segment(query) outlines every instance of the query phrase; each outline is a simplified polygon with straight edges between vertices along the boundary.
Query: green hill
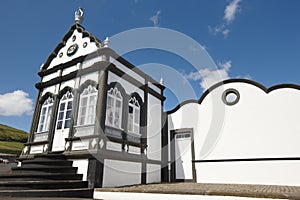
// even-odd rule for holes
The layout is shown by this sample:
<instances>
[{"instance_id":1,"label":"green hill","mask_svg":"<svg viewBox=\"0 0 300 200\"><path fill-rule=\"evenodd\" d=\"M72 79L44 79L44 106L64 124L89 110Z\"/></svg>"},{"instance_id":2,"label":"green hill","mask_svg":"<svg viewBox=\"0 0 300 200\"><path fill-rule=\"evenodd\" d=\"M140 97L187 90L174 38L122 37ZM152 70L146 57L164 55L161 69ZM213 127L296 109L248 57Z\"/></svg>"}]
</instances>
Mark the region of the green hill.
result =
<instances>
[{"instance_id":1,"label":"green hill","mask_svg":"<svg viewBox=\"0 0 300 200\"><path fill-rule=\"evenodd\" d=\"M13 154L17 154L18 156L21 152L24 146L23 142L24 143L27 141L28 133L25 132L5 125L0 124L0 153Z\"/></svg>"}]
</instances>

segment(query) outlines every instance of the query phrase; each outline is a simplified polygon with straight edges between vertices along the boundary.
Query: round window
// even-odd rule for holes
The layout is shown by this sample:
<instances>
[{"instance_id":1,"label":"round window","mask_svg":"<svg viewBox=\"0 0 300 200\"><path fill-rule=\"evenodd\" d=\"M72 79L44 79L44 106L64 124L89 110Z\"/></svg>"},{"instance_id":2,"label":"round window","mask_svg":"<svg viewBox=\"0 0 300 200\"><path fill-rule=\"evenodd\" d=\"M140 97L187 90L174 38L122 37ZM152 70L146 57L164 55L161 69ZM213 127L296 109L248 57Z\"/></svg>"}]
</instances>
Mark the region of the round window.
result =
<instances>
[{"instance_id":1,"label":"round window","mask_svg":"<svg viewBox=\"0 0 300 200\"><path fill-rule=\"evenodd\" d=\"M234 104L238 103L239 99L240 99L240 95L238 91L234 89L227 89L227 90L223 92L222 98L223 102L227 105L236 105Z\"/></svg>"}]
</instances>

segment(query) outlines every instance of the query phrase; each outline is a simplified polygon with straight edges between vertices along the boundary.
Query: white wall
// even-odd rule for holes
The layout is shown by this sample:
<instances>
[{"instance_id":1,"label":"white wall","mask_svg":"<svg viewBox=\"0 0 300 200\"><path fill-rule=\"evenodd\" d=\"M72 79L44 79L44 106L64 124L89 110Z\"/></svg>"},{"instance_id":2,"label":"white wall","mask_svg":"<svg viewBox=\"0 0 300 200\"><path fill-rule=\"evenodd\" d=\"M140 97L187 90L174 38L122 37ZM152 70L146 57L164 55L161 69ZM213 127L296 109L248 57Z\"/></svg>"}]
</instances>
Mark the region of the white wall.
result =
<instances>
[{"instance_id":1,"label":"white wall","mask_svg":"<svg viewBox=\"0 0 300 200\"><path fill-rule=\"evenodd\" d=\"M298 173L297 173L300 167L300 161L261 161L257 162L233 162L211 163L196 163L197 178L197 182L204 183L216 183L239 184L252 184L275 185L279 185L300 186L300 177Z\"/></svg>"},{"instance_id":2,"label":"white wall","mask_svg":"<svg viewBox=\"0 0 300 200\"><path fill-rule=\"evenodd\" d=\"M182 107L176 112L168 116L169 122L169 131L173 129L188 128L193 128L194 132L195 148L195 160L258 158L300 157L300 151L299 145L300 137L300 125L299 121L300 109L300 91L295 89L287 88L275 90L268 94L256 86L248 83L238 82L226 84L212 90L205 98L201 104L193 103L187 104ZM210 164L197 164L198 182L214 182L215 180L211 178L213 173L223 174L229 177L230 173L225 170L223 164L216 163L215 171L209 169ZM244 177L244 182L252 174L252 180L256 180L260 183L259 175L263 167L258 161L251 163L244 163L240 165L236 165L232 163L227 165L231 167L240 166L242 172L246 173L246 168L249 167L253 171L247 176L237 175L235 176ZM236 89L240 94L240 99L238 103L232 106L225 105L222 99L223 92L229 88ZM270 168L270 174L269 178L279 174L274 174L270 167L274 164L277 167L282 166L282 171L293 169L299 164L294 162L285 162L284 165L279 162L274 162L271 164L265 164L266 172ZM294 182L291 180L296 178L300 184L300 175L295 177L288 177L285 181L286 184ZM219 182L226 181L220 177ZM207 174L203 180L203 174ZM236 172L232 175L234 179ZM272 182L271 178L268 182ZM238 178L237 181L242 181ZM199 176L200 171L202 175Z\"/></svg>"},{"instance_id":3,"label":"white wall","mask_svg":"<svg viewBox=\"0 0 300 200\"><path fill-rule=\"evenodd\" d=\"M112 63L118 68L124 72L128 75L132 77L137 80L143 84L145 84L145 79L135 72L127 67L116 60L114 58L110 57L109 60Z\"/></svg>"},{"instance_id":4,"label":"white wall","mask_svg":"<svg viewBox=\"0 0 300 200\"><path fill-rule=\"evenodd\" d=\"M147 183L154 183L161 182L161 167L160 165L148 164L147 165L147 174L146 179Z\"/></svg>"},{"instance_id":5,"label":"white wall","mask_svg":"<svg viewBox=\"0 0 300 200\"><path fill-rule=\"evenodd\" d=\"M83 38L83 34L78 32L76 29L67 41L65 46L58 52L56 57L53 59L48 68L48 69L52 68L57 65L68 62L77 57L91 53L97 50L97 48L95 42L90 42L90 38L88 37ZM67 49L72 45L76 43L79 47L76 53L72 56L67 56ZM87 43L87 44L86 48L83 48L83 45L86 41ZM76 36L76 40L74 41L72 41L72 37L75 36ZM59 57L60 53L64 53L62 57Z\"/></svg>"},{"instance_id":6,"label":"white wall","mask_svg":"<svg viewBox=\"0 0 300 200\"><path fill-rule=\"evenodd\" d=\"M104 163L103 182L103 187L112 187L128 185L140 184L141 182L141 163L138 163L130 162L113 160L105 159Z\"/></svg>"},{"instance_id":7,"label":"white wall","mask_svg":"<svg viewBox=\"0 0 300 200\"><path fill-rule=\"evenodd\" d=\"M75 160L70 160L73 161L73 162L72 166L74 167L78 167L77 174L83 174L83 176L82 180L85 181L87 180L88 166L88 159L77 159Z\"/></svg>"},{"instance_id":8,"label":"white wall","mask_svg":"<svg viewBox=\"0 0 300 200\"><path fill-rule=\"evenodd\" d=\"M113 82L118 82L125 90L127 94L130 94L136 92L139 94L143 101L144 101L144 94L143 90L140 89L136 86L123 79L123 78L118 76L111 72L109 72L108 75L108 84L112 83Z\"/></svg>"},{"instance_id":9,"label":"white wall","mask_svg":"<svg viewBox=\"0 0 300 200\"><path fill-rule=\"evenodd\" d=\"M162 128L161 117L161 101L155 97L153 97L150 93L148 96L148 115L147 120L148 118L147 137L147 145L148 143L147 152L148 159L161 160L161 134Z\"/></svg>"}]
</instances>

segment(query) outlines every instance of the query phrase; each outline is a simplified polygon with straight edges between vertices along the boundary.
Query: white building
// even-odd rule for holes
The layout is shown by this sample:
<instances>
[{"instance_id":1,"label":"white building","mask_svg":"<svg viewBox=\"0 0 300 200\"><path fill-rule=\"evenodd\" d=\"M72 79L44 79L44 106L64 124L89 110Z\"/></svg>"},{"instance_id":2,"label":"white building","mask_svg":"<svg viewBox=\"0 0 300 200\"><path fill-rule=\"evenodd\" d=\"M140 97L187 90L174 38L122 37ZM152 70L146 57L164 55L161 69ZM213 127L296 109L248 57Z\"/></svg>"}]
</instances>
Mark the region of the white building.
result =
<instances>
[{"instance_id":1,"label":"white building","mask_svg":"<svg viewBox=\"0 0 300 200\"><path fill-rule=\"evenodd\" d=\"M268 89L254 81L242 79L231 79L215 85L205 92L199 100L191 100L184 102L169 112L163 112L164 94L165 87L138 69L111 49L108 38L102 42L83 28L80 24L82 14L80 9L76 14L76 22L65 35L41 68L39 75L42 79L36 85L38 93L29 140L19 158L24 164L38 158L55 158L61 154L65 160L72 161L72 167L76 168L76 173L83 174L82 181L88 182L88 188L109 187L171 181L193 181L201 183L236 183L261 184L300 185L300 176L296 172L300 165L300 150L299 146L300 136L299 116L300 110L300 87L295 85L279 85Z\"/></svg>"}]
</instances>

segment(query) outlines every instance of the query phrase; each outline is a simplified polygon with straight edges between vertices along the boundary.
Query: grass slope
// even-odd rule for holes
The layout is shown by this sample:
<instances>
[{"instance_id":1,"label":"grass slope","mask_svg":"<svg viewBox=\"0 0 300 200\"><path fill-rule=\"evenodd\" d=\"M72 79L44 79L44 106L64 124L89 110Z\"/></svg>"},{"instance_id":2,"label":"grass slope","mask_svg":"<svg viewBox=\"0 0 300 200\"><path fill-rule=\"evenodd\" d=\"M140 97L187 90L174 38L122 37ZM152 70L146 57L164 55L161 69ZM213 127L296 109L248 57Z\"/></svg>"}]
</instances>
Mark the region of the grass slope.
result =
<instances>
[{"instance_id":1,"label":"grass slope","mask_svg":"<svg viewBox=\"0 0 300 200\"><path fill-rule=\"evenodd\" d=\"M0 153L4 153L15 154L19 155L21 152L24 146L24 144L27 140L28 134L25 132L8 126L0 124Z\"/></svg>"}]
</instances>

